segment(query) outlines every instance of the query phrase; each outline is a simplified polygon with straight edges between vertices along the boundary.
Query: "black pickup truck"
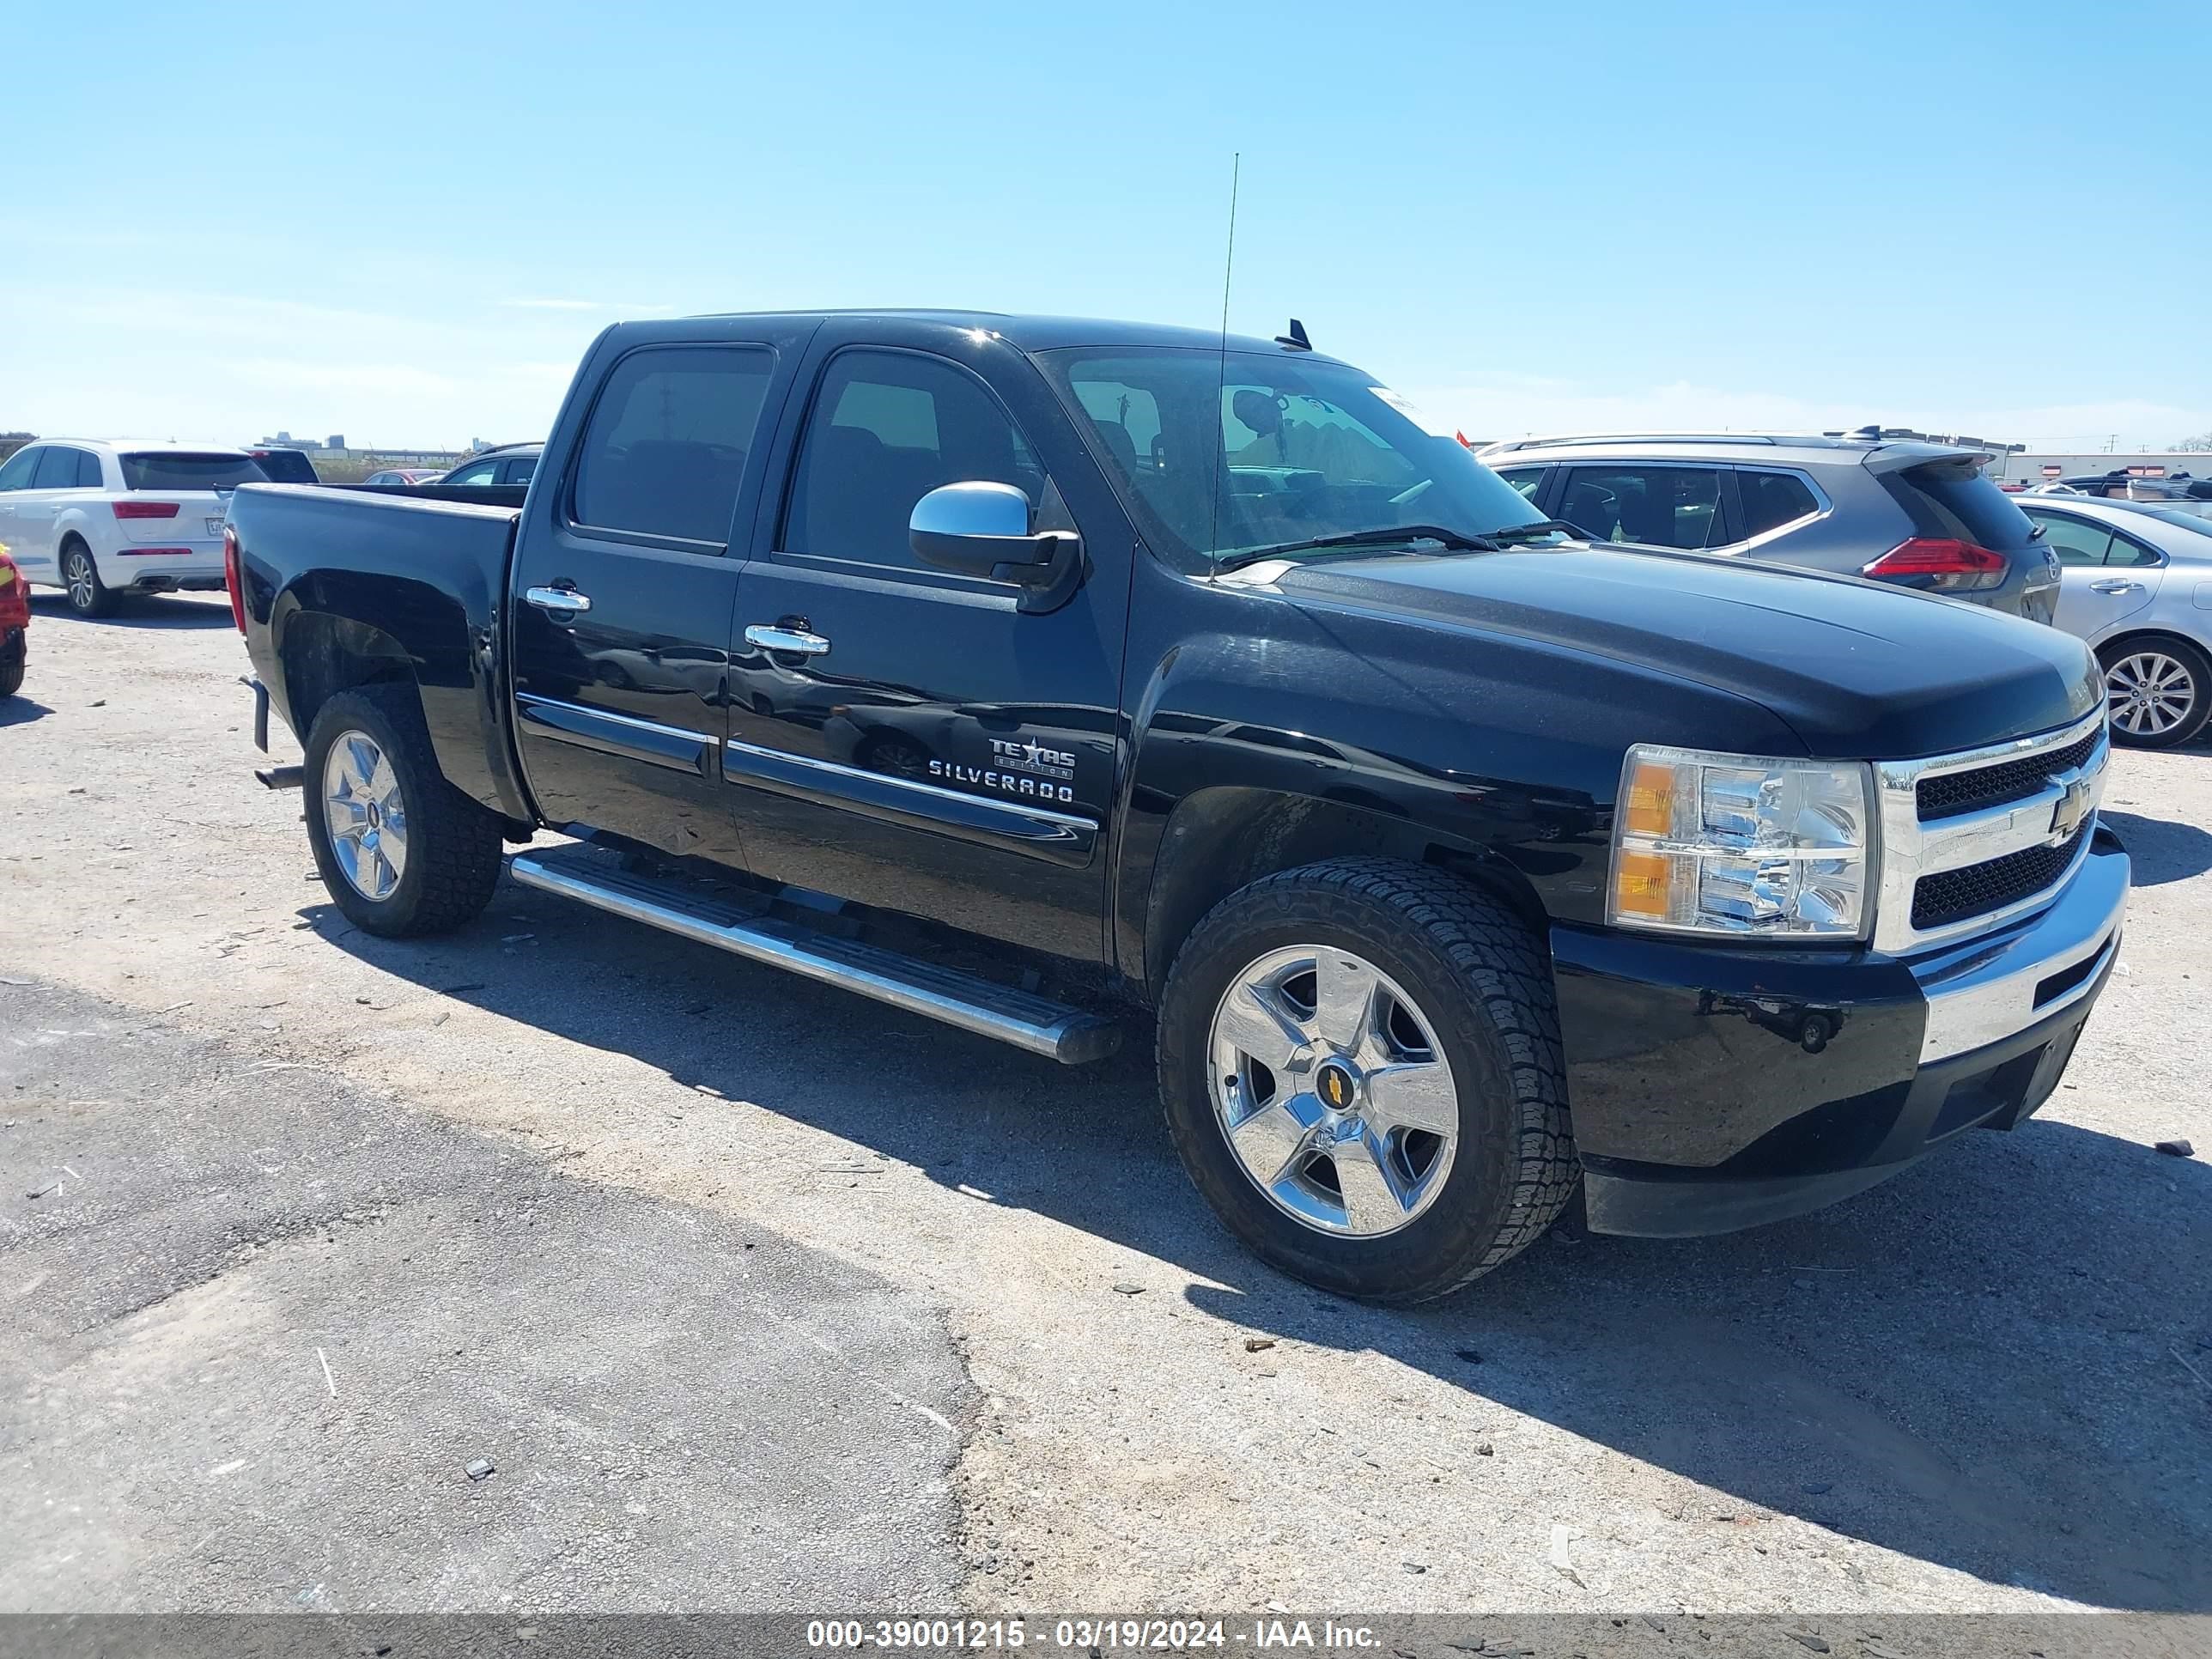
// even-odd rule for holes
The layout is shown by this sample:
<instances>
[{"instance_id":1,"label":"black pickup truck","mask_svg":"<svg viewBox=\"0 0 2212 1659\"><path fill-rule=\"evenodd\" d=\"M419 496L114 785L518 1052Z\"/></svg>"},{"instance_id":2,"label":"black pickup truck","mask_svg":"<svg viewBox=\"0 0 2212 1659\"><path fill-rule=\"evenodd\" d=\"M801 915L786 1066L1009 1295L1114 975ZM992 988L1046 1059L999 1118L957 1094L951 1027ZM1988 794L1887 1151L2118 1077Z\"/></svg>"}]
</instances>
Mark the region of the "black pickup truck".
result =
<instances>
[{"instance_id":1,"label":"black pickup truck","mask_svg":"<svg viewBox=\"0 0 2212 1659\"><path fill-rule=\"evenodd\" d=\"M2109 749L2096 665L2070 635L1854 579L1577 542L1368 376L1291 335L1273 342L1114 323L923 312L732 316L616 325L590 349L526 492L240 488L229 520L230 587L264 701L301 737L307 830L331 898L372 933L425 933L467 923L492 895L507 842L569 837L511 857L513 880L1073 1064L1098 1059L1151 1015L1168 1127L1194 1182L1232 1229L1268 1261L1334 1291L1392 1301L1438 1295L1511 1258L1581 1194L1592 1231L1656 1236L1720 1231L1801 1212L1865 1188L1971 1127L2009 1127L2051 1093L2116 957L2129 859L2096 816Z\"/></svg>"}]
</instances>

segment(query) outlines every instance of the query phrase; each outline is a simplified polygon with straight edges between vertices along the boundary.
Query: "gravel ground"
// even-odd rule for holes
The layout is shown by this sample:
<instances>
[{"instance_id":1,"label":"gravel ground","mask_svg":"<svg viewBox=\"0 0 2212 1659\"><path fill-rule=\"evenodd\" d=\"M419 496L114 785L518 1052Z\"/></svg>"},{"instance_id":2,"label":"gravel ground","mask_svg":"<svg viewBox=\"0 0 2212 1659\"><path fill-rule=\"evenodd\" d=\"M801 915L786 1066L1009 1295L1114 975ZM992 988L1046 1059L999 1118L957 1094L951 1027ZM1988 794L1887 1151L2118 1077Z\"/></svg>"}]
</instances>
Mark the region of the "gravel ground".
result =
<instances>
[{"instance_id":1,"label":"gravel ground","mask_svg":"<svg viewBox=\"0 0 2212 1659\"><path fill-rule=\"evenodd\" d=\"M62 987L193 1041L226 1077L280 1062L317 1089L557 1167L558 1183L631 1204L640 1255L687 1219L700 1238L769 1237L942 1314L975 1391L953 1476L959 1600L975 1609L1299 1608L2033 1613L2065 1606L2212 1611L2212 752L2119 755L2106 803L2140 880L2121 964L2052 1104L2017 1133L1979 1135L1862 1198L1807 1219L1711 1242L1552 1241L1446 1304L1408 1315L1345 1305L1261 1270L1221 1235L1171 1160L1141 1060L1080 1074L510 886L478 924L446 940L397 945L353 933L313 880L295 796L256 786L241 651L220 597L154 601L113 623L79 623L41 600L25 695L0 720L0 857L6 973ZM190 1428L124 1414L93 1375L64 1366L6 1407L5 1443L82 1418L150 1454ZM28 1116L0 1138L5 1217L26 1223L25 1182L70 1140ZM18 1240L0 1255L0 1297L64 1326ZM686 1577L639 1559L620 1589L621 1605L689 1606ZM518 1237L578 1294L624 1264ZM128 1181L144 1146L73 1165L90 1190ZM333 1566L321 1593L342 1607L387 1592ZM530 1591L490 1577L441 1589L447 1606ZM100 1578L52 1581L72 1605L106 1606ZM781 1480L819 1477L808 1447L793 1444ZM150 1084L140 1101L155 1146L167 1111ZM796 1280L801 1317L840 1279ZM2152 1142L2191 1138L2198 1158L2160 1157ZM171 1524L157 1503L135 1516L145 1536ZM0 1577L0 1601L22 1606L27 1579Z\"/></svg>"}]
</instances>

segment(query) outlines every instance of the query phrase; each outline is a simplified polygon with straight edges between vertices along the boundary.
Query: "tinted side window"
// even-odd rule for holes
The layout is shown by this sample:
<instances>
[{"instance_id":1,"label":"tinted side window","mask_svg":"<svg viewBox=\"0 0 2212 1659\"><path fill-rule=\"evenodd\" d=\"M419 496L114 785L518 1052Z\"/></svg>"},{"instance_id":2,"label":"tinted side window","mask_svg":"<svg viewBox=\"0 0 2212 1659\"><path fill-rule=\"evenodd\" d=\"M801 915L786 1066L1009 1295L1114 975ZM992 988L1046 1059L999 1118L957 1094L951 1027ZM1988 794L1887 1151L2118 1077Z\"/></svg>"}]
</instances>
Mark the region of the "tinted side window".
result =
<instances>
[{"instance_id":1,"label":"tinted side window","mask_svg":"<svg viewBox=\"0 0 2212 1659\"><path fill-rule=\"evenodd\" d=\"M1717 471L1699 467L1632 466L1575 467L1570 471L1559 516L1597 539L1699 550L1722 541L1718 512L1719 481Z\"/></svg>"},{"instance_id":2,"label":"tinted side window","mask_svg":"<svg viewBox=\"0 0 2212 1659\"><path fill-rule=\"evenodd\" d=\"M531 480L538 463L538 457L526 457L509 460L504 464L503 482L511 484L526 484Z\"/></svg>"},{"instance_id":3,"label":"tinted side window","mask_svg":"<svg viewBox=\"0 0 2212 1659\"><path fill-rule=\"evenodd\" d=\"M103 487L102 466L100 457L89 451L78 451L75 483L77 487L95 489Z\"/></svg>"},{"instance_id":4,"label":"tinted side window","mask_svg":"<svg viewBox=\"0 0 2212 1659\"><path fill-rule=\"evenodd\" d=\"M1804 481L1792 474L1740 470L1738 477L1744 525L1741 534L1746 540L1812 515L1819 510L1818 501Z\"/></svg>"},{"instance_id":5,"label":"tinted side window","mask_svg":"<svg viewBox=\"0 0 2212 1659\"><path fill-rule=\"evenodd\" d=\"M27 447L18 452L0 466L0 490L12 490L29 488L32 477L38 467L41 450Z\"/></svg>"},{"instance_id":6,"label":"tinted side window","mask_svg":"<svg viewBox=\"0 0 2212 1659\"><path fill-rule=\"evenodd\" d=\"M617 363L598 398L580 448L574 487L574 517L582 525L704 543L726 544L745 464L774 368L774 355L763 347L684 346L640 348Z\"/></svg>"},{"instance_id":7,"label":"tinted side window","mask_svg":"<svg viewBox=\"0 0 2212 1659\"><path fill-rule=\"evenodd\" d=\"M2115 531L2105 561L2107 564L2116 566L2156 566L2160 562L2160 555L2151 548Z\"/></svg>"},{"instance_id":8,"label":"tinted side window","mask_svg":"<svg viewBox=\"0 0 2212 1659\"><path fill-rule=\"evenodd\" d=\"M1498 476L1526 498L1532 499L1544 476L1544 467L1498 468Z\"/></svg>"},{"instance_id":9,"label":"tinted side window","mask_svg":"<svg viewBox=\"0 0 2212 1659\"><path fill-rule=\"evenodd\" d=\"M897 568L916 568L907 532L913 506L928 490L957 482L990 481L1020 487L1036 507L1044 504L1048 482L1032 453L995 397L975 377L945 361L910 353L854 349L833 357L815 399L802 444L781 545L787 550L830 556Z\"/></svg>"},{"instance_id":10,"label":"tinted side window","mask_svg":"<svg viewBox=\"0 0 2212 1659\"><path fill-rule=\"evenodd\" d=\"M60 447L51 447L41 452L35 477L29 487L40 489L67 489L76 487L76 450Z\"/></svg>"},{"instance_id":11,"label":"tinted side window","mask_svg":"<svg viewBox=\"0 0 2212 1659\"><path fill-rule=\"evenodd\" d=\"M2112 538L2109 529L2064 515L2039 513L2030 515L2045 526L2047 542L2057 553L2063 565L2100 565L2105 562Z\"/></svg>"},{"instance_id":12,"label":"tinted side window","mask_svg":"<svg viewBox=\"0 0 2212 1659\"><path fill-rule=\"evenodd\" d=\"M498 468L497 460L476 464L447 476L441 482L452 485L488 485L495 483Z\"/></svg>"}]
</instances>

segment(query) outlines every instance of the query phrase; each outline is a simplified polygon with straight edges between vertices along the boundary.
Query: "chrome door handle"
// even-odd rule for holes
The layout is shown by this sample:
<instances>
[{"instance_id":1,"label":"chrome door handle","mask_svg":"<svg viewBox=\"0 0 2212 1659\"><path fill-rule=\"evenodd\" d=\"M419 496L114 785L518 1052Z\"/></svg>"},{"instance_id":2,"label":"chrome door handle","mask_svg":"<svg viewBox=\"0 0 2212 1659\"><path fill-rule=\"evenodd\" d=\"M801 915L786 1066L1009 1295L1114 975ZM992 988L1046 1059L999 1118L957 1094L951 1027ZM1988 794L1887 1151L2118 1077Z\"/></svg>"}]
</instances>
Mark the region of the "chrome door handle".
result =
<instances>
[{"instance_id":1,"label":"chrome door handle","mask_svg":"<svg viewBox=\"0 0 2212 1659\"><path fill-rule=\"evenodd\" d=\"M2143 584L2128 579L2106 579L2090 583L2091 591L2105 594L2117 594L2143 591Z\"/></svg>"},{"instance_id":2,"label":"chrome door handle","mask_svg":"<svg viewBox=\"0 0 2212 1659\"><path fill-rule=\"evenodd\" d=\"M771 652L810 656L823 654L830 650L830 642L827 638L814 633L771 625L754 624L745 627L744 637L746 643Z\"/></svg>"},{"instance_id":3,"label":"chrome door handle","mask_svg":"<svg viewBox=\"0 0 2212 1659\"><path fill-rule=\"evenodd\" d=\"M525 601L557 618L573 617L588 611L592 605L589 597L570 588L554 586L534 586L525 590Z\"/></svg>"}]
</instances>

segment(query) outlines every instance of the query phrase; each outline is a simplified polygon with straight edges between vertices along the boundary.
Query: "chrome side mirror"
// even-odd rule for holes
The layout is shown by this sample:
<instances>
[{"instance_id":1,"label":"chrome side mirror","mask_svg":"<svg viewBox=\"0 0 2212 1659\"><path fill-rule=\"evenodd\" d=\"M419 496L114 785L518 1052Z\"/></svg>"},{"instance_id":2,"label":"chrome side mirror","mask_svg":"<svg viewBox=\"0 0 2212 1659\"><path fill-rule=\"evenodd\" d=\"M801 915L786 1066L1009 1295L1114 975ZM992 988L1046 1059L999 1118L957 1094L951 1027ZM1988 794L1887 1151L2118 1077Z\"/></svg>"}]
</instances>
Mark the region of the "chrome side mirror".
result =
<instances>
[{"instance_id":1,"label":"chrome side mirror","mask_svg":"<svg viewBox=\"0 0 2212 1659\"><path fill-rule=\"evenodd\" d=\"M1029 584L1047 580L1068 536L1033 533L1034 507L1022 489L1002 483L975 481L949 484L929 491L916 501L909 520L910 544L916 556L927 564L963 574Z\"/></svg>"}]
</instances>

